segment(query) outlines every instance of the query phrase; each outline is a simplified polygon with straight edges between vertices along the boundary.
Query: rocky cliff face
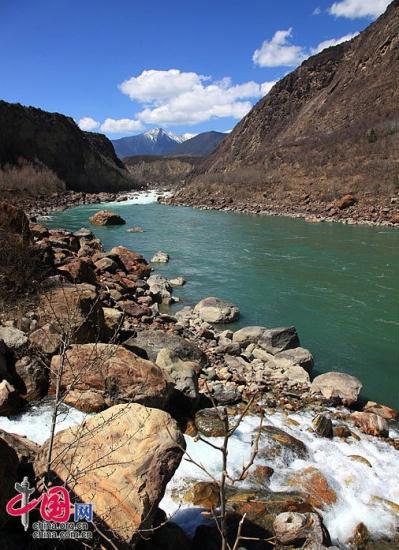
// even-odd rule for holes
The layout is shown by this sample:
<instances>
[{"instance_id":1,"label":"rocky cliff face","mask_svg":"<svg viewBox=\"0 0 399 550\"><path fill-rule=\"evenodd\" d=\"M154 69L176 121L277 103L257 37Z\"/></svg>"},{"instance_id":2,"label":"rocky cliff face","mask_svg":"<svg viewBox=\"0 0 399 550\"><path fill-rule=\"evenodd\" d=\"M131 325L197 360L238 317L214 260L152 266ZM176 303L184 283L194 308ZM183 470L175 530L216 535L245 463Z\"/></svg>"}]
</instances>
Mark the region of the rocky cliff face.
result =
<instances>
[{"instance_id":1,"label":"rocky cliff face","mask_svg":"<svg viewBox=\"0 0 399 550\"><path fill-rule=\"evenodd\" d=\"M184 197L205 197L208 193L221 194L228 188L229 194L262 202L264 198L294 201L300 196L307 196L312 200L329 202L346 193L356 194L360 198L370 196L379 197L392 195L399 186L399 0L394 0L383 15L353 40L328 49L308 59L298 68L275 85L268 95L261 100L220 145L215 152L202 163L195 177L184 192Z\"/></svg>"},{"instance_id":2,"label":"rocky cliff face","mask_svg":"<svg viewBox=\"0 0 399 550\"><path fill-rule=\"evenodd\" d=\"M122 163L116 156L112 144L104 135L85 132L81 131L72 119L57 113L49 113L36 108L0 101L0 166L8 165L16 165L21 159L33 163L39 162L54 172L60 179L64 181L68 189L90 192L107 191L114 191L135 187L134 181Z\"/></svg>"}]
</instances>

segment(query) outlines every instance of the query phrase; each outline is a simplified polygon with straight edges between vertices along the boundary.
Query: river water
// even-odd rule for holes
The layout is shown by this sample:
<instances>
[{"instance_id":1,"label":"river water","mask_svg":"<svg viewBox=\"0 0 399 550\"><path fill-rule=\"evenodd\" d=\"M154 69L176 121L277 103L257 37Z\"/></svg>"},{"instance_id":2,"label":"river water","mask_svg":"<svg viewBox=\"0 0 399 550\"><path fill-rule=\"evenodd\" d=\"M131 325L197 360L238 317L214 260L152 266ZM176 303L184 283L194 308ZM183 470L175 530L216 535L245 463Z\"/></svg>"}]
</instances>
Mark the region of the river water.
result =
<instances>
[{"instance_id":1,"label":"river water","mask_svg":"<svg viewBox=\"0 0 399 550\"><path fill-rule=\"evenodd\" d=\"M194 304L202 298L214 295L230 300L240 306L241 318L235 326L260 325L271 327L293 325L297 327L302 344L315 354L315 372L335 370L350 373L360 378L364 385L363 396L393 406L399 407L399 230L382 227L354 226L329 223L310 223L298 219L196 210L191 208L166 206L156 203L154 192L126 202L103 205L88 205L54 213L46 223L49 227L62 227L72 230L90 226L87 218L103 207L118 212L128 223L123 226L92 228L108 249L116 245L123 245L141 253L149 260L158 249L168 252L171 258L169 264L156 266L156 271L169 276L183 275L187 280L187 285L174 293L182 299L179 307ZM138 225L144 229L144 233L128 233L127 228Z\"/></svg>"}]
</instances>

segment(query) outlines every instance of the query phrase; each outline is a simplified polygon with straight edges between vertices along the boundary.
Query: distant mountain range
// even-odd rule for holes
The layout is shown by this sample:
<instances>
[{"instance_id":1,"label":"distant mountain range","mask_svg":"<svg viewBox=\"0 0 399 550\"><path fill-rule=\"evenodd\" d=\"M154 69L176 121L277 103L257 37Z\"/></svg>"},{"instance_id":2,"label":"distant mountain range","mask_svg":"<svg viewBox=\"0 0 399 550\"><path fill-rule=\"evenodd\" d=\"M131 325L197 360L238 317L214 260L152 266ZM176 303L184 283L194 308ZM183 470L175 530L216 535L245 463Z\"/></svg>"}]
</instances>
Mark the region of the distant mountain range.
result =
<instances>
[{"instance_id":1,"label":"distant mountain range","mask_svg":"<svg viewBox=\"0 0 399 550\"><path fill-rule=\"evenodd\" d=\"M198 135L190 134L177 135L166 131L161 128L156 128L140 134L111 141L119 158L148 155L155 156L205 156L213 152L216 147L227 134L213 131L199 134Z\"/></svg>"}]
</instances>

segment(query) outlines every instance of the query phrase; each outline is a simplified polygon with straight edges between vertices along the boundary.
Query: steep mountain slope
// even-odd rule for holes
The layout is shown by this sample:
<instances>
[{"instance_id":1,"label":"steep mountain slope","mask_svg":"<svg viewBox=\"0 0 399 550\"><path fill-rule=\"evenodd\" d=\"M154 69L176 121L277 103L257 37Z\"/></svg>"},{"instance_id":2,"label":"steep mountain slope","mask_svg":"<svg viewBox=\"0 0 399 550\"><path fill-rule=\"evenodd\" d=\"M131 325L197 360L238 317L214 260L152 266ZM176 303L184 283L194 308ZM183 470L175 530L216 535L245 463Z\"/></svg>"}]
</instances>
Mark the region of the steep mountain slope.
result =
<instances>
[{"instance_id":1,"label":"steep mountain slope","mask_svg":"<svg viewBox=\"0 0 399 550\"><path fill-rule=\"evenodd\" d=\"M53 171L66 185L68 189L90 192L107 191L114 191L135 187L134 181L123 164L116 156L111 143L104 135L82 132L71 118L57 113L49 113L40 109L0 101L0 166L11 165L16 165L22 160L43 165Z\"/></svg>"},{"instance_id":2,"label":"steep mountain slope","mask_svg":"<svg viewBox=\"0 0 399 550\"><path fill-rule=\"evenodd\" d=\"M175 156L171 157L159 156L132 156L124 159L125 165L132 174L137 182L152 189L171 188L181 187L193 170L201 162L201 157L185 156Z\"/></svg>"},{"instance_id":3,"label":"steep mountain slope","mask_svg":"<svg viewBox=\"0 0 399 550\"><path fill-rule=\"evenodd\" d=\"M182 141L179 137L160 128L157 128L140 134L114 140L112 142L114 146L116 154L121 158L138 155L163 155L172 151Z\"/></svg>"},{"instance_id":4,"label":"steep mountain slope","mask_svg":"<svg viewBox=\"0 0 399 550\"><path fill-rule=\"evenodd\" d=\"M207 202L207 197L223 196L259 205L280 203L296 205L300 197L311 203L326 204L345 193L352 193L369 204L385 197L389 204L389 197L399 189L399 0L394 0L383 15L353 40L327 49L305 61L302 65L275 85L268 95L262 99L222 142L214 153L201 164L196 176L176 200L195 203Z\"/></svg>"},{"instance_id":5,"label":"steep mountain slope","mask_svg":"<svg viewBox=\"0 0 399 550\"><path fill-rule=\"evenodd\" d=\"M195 156L199 157L203 156L207 156L213 152L219 144L226 136L227 134L210 130L209 132L204 132L193 137L176 146L167 156Z\"/></svg>"}]
</instances>

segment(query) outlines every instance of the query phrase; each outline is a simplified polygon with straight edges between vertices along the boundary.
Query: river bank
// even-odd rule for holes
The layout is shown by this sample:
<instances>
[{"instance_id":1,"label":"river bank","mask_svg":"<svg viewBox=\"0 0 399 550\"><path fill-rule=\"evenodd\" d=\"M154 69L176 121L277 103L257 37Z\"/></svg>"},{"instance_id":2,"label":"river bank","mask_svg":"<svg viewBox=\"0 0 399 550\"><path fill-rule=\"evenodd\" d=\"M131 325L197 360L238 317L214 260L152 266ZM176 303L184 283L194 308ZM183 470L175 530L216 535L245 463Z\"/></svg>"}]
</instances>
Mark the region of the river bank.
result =
<instances>
[{"instance_id":1,"label":"river bank","mask_svg":"<svg viewBox=\"0 0 399 550\"><path fill-rule=\"evenodd\" d=\"M211 403L227 407L232 418L254 397L249 419L237 433L234 456L241 453L238 443L241 438L246 452L250 451L261 413L266 415L265 433L261 443L262 454L253 466L261 476L261 481L240 484L238 492L229 505L238 513L245 511L254 523L261 507L271 518L261 526L273 537L273 521L279 514L293 511L293 490L297 490L294 511L309 514L318 511L331 530L334 542L344 546L354 536L360 520L366 527L368 543L375 539L395 540L398 521L396 506L398 488L381 481L381 467L388 467L383 480L392 479L399 439L395 422L396 412L387 407L359 400L361 381L345 373L313 376L313 354L301 346L295 326L279 328L250 327L229 331L229 324L240 315L239 308L227 301L210 298L177 312L165 311L177 298L175 293L185 281L179 278L170 279L162 275L156 263L150 265L142 255L119 245L105 252L101 242L88 228L75 231L48 229L38 224L31 224L31 231L37 248L45 251L52 271L43 288L39 308L7 323L0 329L6 347L5 364L13 363L24 383L3 393L3 409L7 416L23 412L23 407L52 392L52 375L59 359L60 338L66 323L70 329L72 307L74 344L67 358L64 387L66 404L96 417L124 402L135 402L145 409L154 406L171 414L185 432L189 448L201 434L217 443L221 425ZM181 501L196 474L191 472L191 482L183 468L168 490L165 506L171 512L173 493ZM335 467L323 471L326 456L318 456L319 450L337 448L339 469L344 465L352 474L338 481L335 477ZM100 363L86 375L83 366L94 353L101 349ZM38 350L48 366L47 377L40 376L40 364L31 362ZM348 507L356 496L360 512L344 520ZM369 489L358 496L358 485L367 476ZM216 461L207 454L207 469L219 471ZM77 382L67 374L77 368L83 373ZM4 429L16 428L18 420L2 423ZM161 482L156 490L161 497L166 486ZM170 475L180 462L176 457ZM198 501L188 496L190 507ZM281 478L283 470L293 476ZM17 383L10 370L10 383ZM335 503L343 512L342 516L334 507ZM283 487L289 488L288 493L282 494ZM166 389L171 382L174 391ZM329 547L327 538L322 542Z\"/></svg>"},{"instance_id":2,"label":"river bank","mask_svg":"<svg viewBox=\"0 0 399 550\"><path fill-rule=\"evenodd\" d=\"M200 197L196 196L192 198L186 196L184 190L175 192L171 197L161 200L164 204L171 205L185 206L207 210L252 214L264 216L285 216L302 219L312 223L335 222L351 225L363 225L389 227L399 227L399 191L394 192L389 202L383 201L379 204L377 200L364 198L359 203L353 195L348 195L338 200L329 203L311 200L309 195L282 200L276 200L271 203L262 198L256 203L249 201L238 201L233 197L222 197L216 196Z\"/></svg>"}]
</instances>

